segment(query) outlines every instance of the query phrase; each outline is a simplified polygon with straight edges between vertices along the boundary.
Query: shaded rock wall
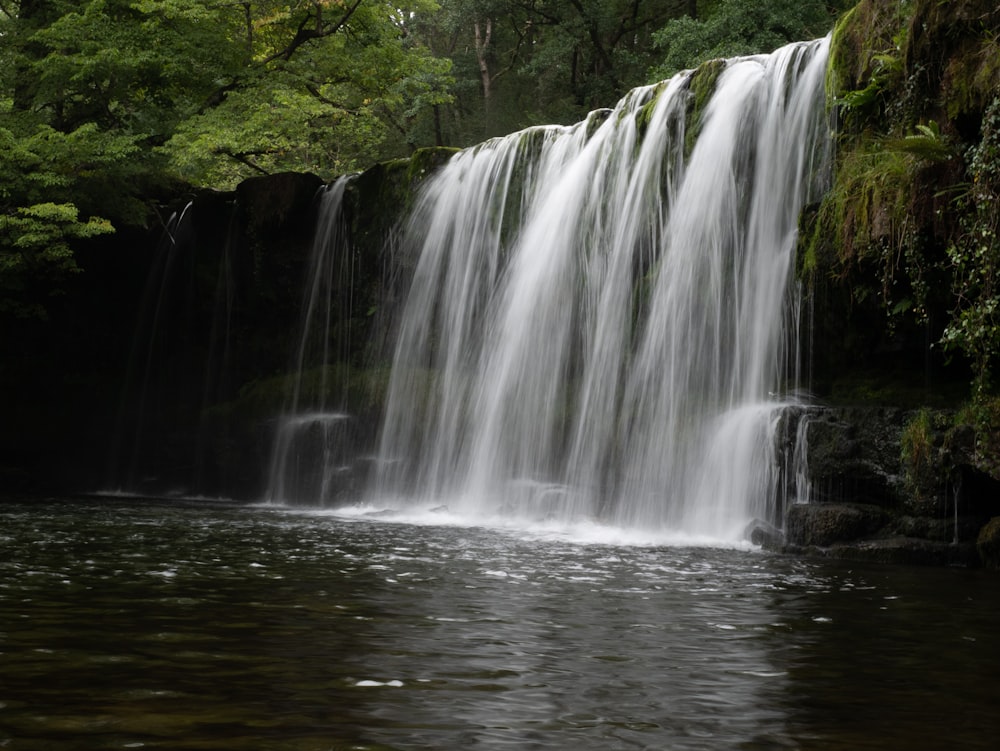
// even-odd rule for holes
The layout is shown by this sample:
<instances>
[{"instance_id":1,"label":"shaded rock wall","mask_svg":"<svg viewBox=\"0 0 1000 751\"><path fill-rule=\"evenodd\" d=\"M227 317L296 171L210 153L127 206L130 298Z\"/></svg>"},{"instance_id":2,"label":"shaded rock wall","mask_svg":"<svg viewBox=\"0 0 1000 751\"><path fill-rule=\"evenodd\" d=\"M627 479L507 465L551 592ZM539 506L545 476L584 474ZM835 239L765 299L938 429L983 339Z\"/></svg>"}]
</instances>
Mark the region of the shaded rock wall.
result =
<instances>
[{"instance_id":1,"label":"shaded rock wall","mask_svg":"<svg viewBox=\"0 0 1000 751\"><path fill-rule=\"evenodd\" d=\"M0 409L6 417L0 435L0 479L8 490L63 492L108 489L156 493L179 492L259 498L269 454L273 419L286 397L315 222L320 179L314 175L289 173L249 179L230 192L194 191L160 208L157 226L121 229L116 235L76 248L81 269L63 297L52 303L48 320L17 321L3 331L6 357L0 371ZM411 267L391 237L421 181L455 152L446 148L419 152L411 159L376 166L355 178L345 198L345 214L353 241L343 265L351 271L335 291L345 318L331 327L330 351L336 354L337 388L362 416L355 434L359 451L370 451L381 406L395 304Z\"/></svg>"},{"instance_id":2,"label":"shaded rock wall","mask_svg":"<svg viewBox=\"0 0 1000 751\"><path fill-rule=\"evenodd\" d=\"M784 541L769 546L789 552L887 562L960 565L978 565L986 560L977 553L976 542L994 517L1000 516L1000 482L977 468L976 447L970 440L971 427L960 420L961 414L950 410L848 407L809 407L795 418L804 422L804 443L796 448L807 452L809 473L809 495L786 508Z\"/></svg>"}]
</instances>

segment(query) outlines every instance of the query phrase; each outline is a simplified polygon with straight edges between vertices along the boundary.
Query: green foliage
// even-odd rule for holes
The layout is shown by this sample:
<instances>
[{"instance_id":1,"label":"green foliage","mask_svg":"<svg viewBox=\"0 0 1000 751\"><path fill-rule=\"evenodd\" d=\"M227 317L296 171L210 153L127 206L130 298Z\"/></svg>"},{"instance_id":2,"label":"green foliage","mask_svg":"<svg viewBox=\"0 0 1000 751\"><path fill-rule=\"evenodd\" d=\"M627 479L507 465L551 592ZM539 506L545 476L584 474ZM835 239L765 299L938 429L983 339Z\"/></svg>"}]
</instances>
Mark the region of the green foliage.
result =
<instances>
[{"instance_id":1,"label":"green foliage","mask_svg":"<svg viewBox=\"0 0 1000 751\"><path fill-rule=\"evenodd\" d=\"M183 177L224 187L255 173L308 169L327 177L355 170L375 160L404 153L414 146L413 126L431 108L449 101L450 62L432 57L415 39L410 28L414 14L433 12L435 5L425 0L412 0L404 4L379 2L274 3L271 7L251 6L242 38L227 41L244 56L242 64L221 77L222 83L205 94L210 104L180 123L161 151Z\"/></svg>"},{"instance_id":2,"label":"green foliage","mask_svg":"<svg viewBox=\"0 0 1000 751\"><path fill-rule=\"evenodd\" d=\"M544 123L570 123L582 120L592 110L611 105L630 89L646 82L649 69L661 58L653 43L653 33L668 22L707 4L693 0L442 0L439 14L417 19L416 32L436 56L447 56L452 62L454 104L438 108L438 143L467 146L493 136Z\"/></svg>"},{"instance_id":3,"label":"green foliage","mask_svg":"<svg viewBox=\"0 0 1000 751\"><path fill-rule=\"evenodd\" d=\"M19 208L14 215L0 215L0 313L12 314L18 317L45 317L45 307L30 294L32 284L41 279L45 279L48 295L59 294L59 284L67 275L78 271L69 241L108 233L114 231L109 222L99 219L79 220L77 208L71 204L41 203Z\"/></svg>"},{"instance_id":4,"label":"green foliage","mask_svg":"<svg viewBox=\"0 0 1000 751\"><path fill-rule=\"evenodd\" d=\"M841 17L833 31L826 86L828 99L839 108L842 132L859 132L882 124L888 99L897 93L904 75L904 52L907 43L909 10L908 3L888 3L863 0Z\"/></svg>"},{"instance_id":5,"label":"green foliage","mask_svg":"<svg viewBox=\"0 0 1000 751\"><path fill-rule=\"evenodd\" d=\"M930 319L930 299L940 292L932 287L941 276L945 262L930 251L923 214L928 199L924 192L929 168L956 160L956 149L950 137L942 133L934 120L914 126L916 132L901 138L886 137L866 133L854 139L838 153L833 183L821 202L814 222L806 226L808 232L799 264L799 272L811 276L818 268L844 279L858 267L870 268L879 288L858 285L851 294L859 301L876 292L890 331L903 319L925 325Z\"/></svg>"},{"instance_id":6,"label":"green foliage","mask_svg":"<svg viewBox=\"0 0 1000 751\"><path fill-rule=\"evenodd\" d=\"M842 3L831 3L818 0L780 0L764 3L747 0L717 0L708 11L704 18L687 15L670 21L653 35L653 41L660 53L661 62L650 70L650 76L655 80L666 78L683 69L694 67L708 60L773 51L787 43L820 37L829 32Z\"/></svg>"},{"instance_id":7,"label":"green foliage","mask_svg":"<svg viewBox=\"0 0 1000 751\"><path fill-rule=\"evenodd\" d=\"M871 59L873 64L867 81L863 87L839 92L835 101L841 110L842 127L848 130L855 128L854 121L879 118L883 110L888 92L897 87L902 76L901 38L897 37L894 41L894 50L872 55Z\"/></svg>"},{"instance_id":8,"label":"green foliage","mask_svg":"<svg viewBox=\"0 0 1000 751\"><path fill-rule=\"evenodd\" d=\"M942 134L936 121L932 120L928 123L915 125L916 132L901 139L890 140L885 143L890 150L911 154L925 162L942 162L951 159L955 156L955 152L946 135Z\"/></svg>"},{"instance_id":9,"label":"green foliage","mask_svg":"<svg viewBox=\"0 0 1000 751\"><path fill-rule=\"evenodd\" d=\"M449 101L449 60L433 58L411 31L414 17L436 11L432 0L259 0L222 4L213 0L11 0L0 5L0 193L0 258L6 309L42 311L24 298L48 278L54 288L69 261L73 244L98 227L147 224L153 215L145 202L174 189L177 179L226 188L253 174L308 169L329 178L386 156L406 153L415 147L414 126L431 108ZM80 221L36 207L56 205L78 213Z\"/></svg>"},{"instance_id":10,"label":"green foliage","mask_svg":"<svg viewBox=\"0 0 1000 751\"><path fill-rule=\"evenodd\" d=\"M864 258L880 243L889 248L892 255L898 252L905 239L907 216L915 158L905 153L887 148L883 142L873 139L841 154L834 183L824 198L819 211L819 222L824 229L819 240L834 242L836 263L843 267Z\"/></svg>"},{"instance_id":11,"label":"green foliage","mask_svg":"<svg viewBox=\"0 0 1000 751\"><path fill-rule=\"evenodd\" d=\"M975 396L981 399L991 392L1000 354L1000 96L996 96L986 111L982 127L982 140L970 148L967 160L970 183L967 191L955 201L959 215L960 234L947 249L947 257L952 267L956 305L952 312L952 319L942 335L942 343L947 349L961 351L974 364Z\"/></svg>"},{"instance_id":12,"label":"green foliage","mask_svg":"<svg viewBox=\"0 0 1000 751\"><path fill-rule=\"evenodd\" d=\"M934 429L930 410L925 408L919 410L903 427L900 440L900 458L906 477L906 481L912 492L921 490L933 474L934 444Z\"/></svg>"},{"instance_id":13,"label":"green foliage","mask_svg":"<svg viewBox=\"0 0 1000 751\"><path fill-rule=\"evenodd\" d=\"M20 317L45 315L45 305L36 298L37 290L47 286L46 297L59 291L66 275L77 271L72 252L73 241L113 232L111 221L96 216L98 209L109 212L123 222L145 215L143 208L111 184L127 177L136 146L131 138L101 133L95 124L86 124L67 134L44 125L19 138L11 129L0 128L0 296L0 311ZM87 218L80 219L81 207Z\"/></svg>"},{"instance_id":14,"label":"green foliage","mask_svg":"<svg viewBox=\"0 0 1000 751\"><path fill-rule=\"evenodd\" d=\"M863 0L838 23L833 36L826 90L839 124L833 185L813 217L804 217L799 268L814 280L850 286L838 291L870 316L875 301L889 321L879 345L903 343L913 355L918 341L925 342L924 362L933 368L957 359L960 371L971 365L974 408L995 403L1000 345L1000 81L1000 15L989 0L963 0L962 4L920 0L897 3L881 0ZM994 409L989 418L976 419L979 445L992 444L993 470L981 459L985 471L995 471L1000 440L989 439L988 421L997 417Z\"/></svg>"},{"instance_id":15,"label":"green foliage","mask_svg":"<svg viewBox=\"0 0 1000 751\"><path fill-rule=\"evenodd\" d=\"M1000 478L1000 397L978 394L956 415L954 423L958 426L967 425L973 427L975 439L973 459L976 467L996 478Z\"/></svg>"},{"instance_id":16,"label":"green foliage","mask_svg":"<svg viewBox=\"0 0 1000 751\"><path fill-rule=\"evenodd\" d=\"M950 118L956 118L968 113L983 109L994 95L997 84L1000 79L1000 31L985 29L982 36L967 54L957 55L950 59L944 76L951 84L945 92L947 113Z\"/></svg>"},{"instance_id":17,"label":"green foliage","mask_svg":"<svg viewBox=\"0 0 1000 751\"><path fill-rule=\"evenodd\" d=\"M42 123L64 133L94 124L100 132L126 136L143 145L147 169L173 169L190 181L225 186L254 173L311 168L329 177L386 155L383 148L405 149L409 127L426 109L447 101L448 61L434 58L416 42L409 28L415 13L432 13L437 6L428 0L393 3L368 0L217 3L206 0L92 0L77 4L48 3L47 24L21 18L11 22L11 36L18 42L3 80L12 104L8 117L26 131Z\"/></svg>"}]
</instances>

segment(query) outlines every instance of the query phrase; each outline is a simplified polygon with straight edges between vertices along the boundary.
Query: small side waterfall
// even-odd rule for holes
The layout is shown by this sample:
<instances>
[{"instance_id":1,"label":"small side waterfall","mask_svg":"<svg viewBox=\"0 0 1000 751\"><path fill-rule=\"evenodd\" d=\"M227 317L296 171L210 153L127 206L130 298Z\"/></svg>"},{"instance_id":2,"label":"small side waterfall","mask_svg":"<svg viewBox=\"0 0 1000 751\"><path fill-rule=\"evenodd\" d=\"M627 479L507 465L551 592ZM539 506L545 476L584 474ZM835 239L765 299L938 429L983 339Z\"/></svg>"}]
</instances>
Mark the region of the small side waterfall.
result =
<instances>
[{"instance_id":1,"label":"small side waterfall","mask_svg":"<svg viewBox=\"0 0 1000 751\"><path fill-rule=\"evenodd\" d=\"M163 233L157 246L137 313L132 344L114 437L109 455L108 481L112 490L122 492L164 492L159 464L163 446L171 443L171 428L176 417L165 405L170 401L165 395L177 388L176 372L196 367L183 351L183 346L191 337L190 301L194 295L192 248L194 244L194 233L190 215L193 203L188 202L183 208L173 213L165 223Z\"/></svg>"},{"instance_id":2,"label":"small side waterfall","mask_svg":"<svg viewBox=\"0 0 1000 751\"><path fill-rule=\"evenodd\" d=\"M305 282L297 350L283 413L278 419L271 456L266 495L267 500L315 505L328 502L340 488L339 480L349 472L352 439L351 418L340 406L343 399L335 391L338 385L332 376L333 360L345 353L331 352L331 321L350 321L349 311L337 311L336 306L351 303L338 293L344 286L341 276L348 274L351 255L343 218L343 197L351 177L346 175L328 186L319 195L317 227L307 268L308 278Z\"/></svg>"},{"instance_id":3,"label":"small side waterfall","mask_svg":"<svg viewBox=\"0 0 1000 751\"><path fill-rule=\"evenodd\" d=\"M218 493L231 480L213 455L213 448L226 441L226 420L209 416L209 408L232 397L233 333L237 327L236 276L239 263L234 248L235 228L231 212L217 225L228 227L223 236L199 237L195 204L192 200L169 218L154 254L136 316L130 357L125 375L107 479L110 488L122 493L191 495Z\"/></svg>"},{"instance_id":4,"label":"small side waterfall","mask_svg":"<svg viewBox=\"0 0 1000 751\"><path fill-rule=\"evenodd\" d=\"M696 102L691 71L656 86L633 90L612 112L599 112L575 126L534 128L460 153L424 188L403 235L419 245L419 260L401 324L381 442L380 474L372 494L474 514L503 514L566 520L596 518L627 527L660 528L719 538L739 536L750 518L773 519L777 489L776 424L797 378L797 287L790 281L799 210L823 177L829 142L823 92L828 39L726 62L703 109Z\"/></svg>"}]
</instances>

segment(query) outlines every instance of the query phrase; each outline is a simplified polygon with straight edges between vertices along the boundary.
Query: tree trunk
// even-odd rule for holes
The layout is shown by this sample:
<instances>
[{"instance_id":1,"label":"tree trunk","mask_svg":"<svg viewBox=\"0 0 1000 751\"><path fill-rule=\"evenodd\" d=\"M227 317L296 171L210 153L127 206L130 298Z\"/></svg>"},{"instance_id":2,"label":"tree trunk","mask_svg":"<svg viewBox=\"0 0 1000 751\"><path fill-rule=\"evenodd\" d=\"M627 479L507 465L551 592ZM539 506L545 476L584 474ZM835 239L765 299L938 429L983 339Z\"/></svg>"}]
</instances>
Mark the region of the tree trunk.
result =
<instances>
[{"instance_id":1,"label":"tree trunk","mask_svg":"<svg viewBox=\"0 0 1000 751\"><path fill-rule=\"evenodd\" d=\"M488 112L491 96L491 87L492 79L489 68L489 62L487 58L487 53L491 42L492 32L492 20L487 18L484 25L477 20L474 24L475 42L475 50L481 78L484 103L484 107Z\"/></svg>"}]
</instances>

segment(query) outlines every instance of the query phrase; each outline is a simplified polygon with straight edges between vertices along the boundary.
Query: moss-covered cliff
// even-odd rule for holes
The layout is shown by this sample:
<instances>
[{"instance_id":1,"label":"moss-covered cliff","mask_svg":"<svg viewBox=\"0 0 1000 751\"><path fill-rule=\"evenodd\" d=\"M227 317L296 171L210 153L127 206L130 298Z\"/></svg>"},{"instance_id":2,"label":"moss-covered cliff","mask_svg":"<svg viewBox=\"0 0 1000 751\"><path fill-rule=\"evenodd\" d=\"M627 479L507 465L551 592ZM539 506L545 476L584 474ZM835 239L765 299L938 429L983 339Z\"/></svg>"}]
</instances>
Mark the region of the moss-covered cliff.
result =
<instances>
[{"instance_id":1,"label":"moss-covered cliff","mask_svg":"<svg viewBox=\"0 0 1000 751\"><path fill-rule=\"evenodd\" d=\"M1000 334L995 280L1000 262L997 201L1000 189L1000 11L992 1L965 0L961 2L864 0L841 19L834 33L827 91L837 127L837 153L831 191L805 220L799 270L812 286L821 316L816 325L824 332L844 331L844 318L852 323L827 352L816 353L819 387L830 389L844 373L840 365L848 356L897 361L902 353L921 377L899 379L929 387L923 398L940 397L940 377L960 379L962 362L970 369L977 397L993 396Z\"/></svg>"},{"instance_id":2,"label":"moss-covered cliff","mask_svg":"<svg viewBox=\"0 0 1000 751\"><path fill-rule=\"evenodd\" d=\"M842 18L834 30L827 84L832 125L836 130L836 151L830 191L802 217L798 270L809 292L812 315L812 388L824 402L835 405L902 408L910 411L904 425L885 425L899 446L879 472L894 477L892 493L880 502L900 514L922 506L929 516L946 518L974 508L980 515L990 504L972 494L992 494L1000 471L1000 227L1000 8L991 0L907 0L863 0ZM837 467L824 466L822 472L838 476ZM871 420L875 410L855 419Z\"/></svg>"}]
</instances>

